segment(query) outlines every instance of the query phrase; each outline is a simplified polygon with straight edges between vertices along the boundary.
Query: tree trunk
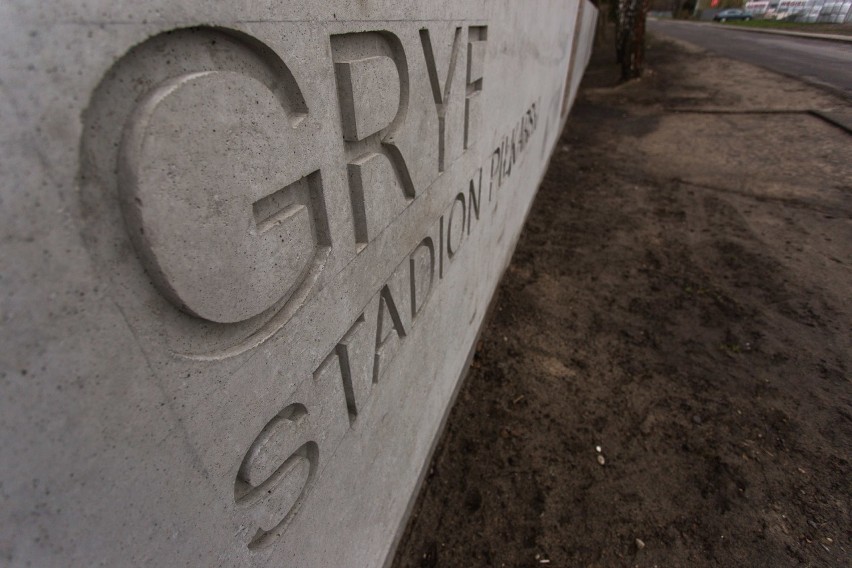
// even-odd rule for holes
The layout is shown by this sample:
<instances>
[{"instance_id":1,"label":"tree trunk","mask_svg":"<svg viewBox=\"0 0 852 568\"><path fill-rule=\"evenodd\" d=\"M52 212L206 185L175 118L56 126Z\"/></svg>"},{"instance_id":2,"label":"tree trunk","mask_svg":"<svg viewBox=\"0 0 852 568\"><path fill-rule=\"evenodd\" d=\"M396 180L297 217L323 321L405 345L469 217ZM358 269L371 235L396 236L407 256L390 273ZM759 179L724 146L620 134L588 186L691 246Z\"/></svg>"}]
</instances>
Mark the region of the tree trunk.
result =
<instances>
[{"instance_id":1,"label":"tree trunk","mask_svg":"<svg viewBox=\"0 0 852 568\"><path fill-rule=\"evenodd\" d=\"M649 0L618 0L618 11L616 23L616 51L617 61L621 64L622 74L622 80L628 80L640 77L643 71L644 63L645 39L645 24Z\"/></svg>"},{"instance_id":2,"label":"tree trunk","mask_svg":"<svg viewBox=\"0 0 852 568\"><path fill-rule=\"evenodd\" d=\"M615 14L615 41L616 57L617 63L622 64L624 60L625 52L626 21L628 12L627 5L632 0L614 0Z\"/></svg>"}]
</instances>

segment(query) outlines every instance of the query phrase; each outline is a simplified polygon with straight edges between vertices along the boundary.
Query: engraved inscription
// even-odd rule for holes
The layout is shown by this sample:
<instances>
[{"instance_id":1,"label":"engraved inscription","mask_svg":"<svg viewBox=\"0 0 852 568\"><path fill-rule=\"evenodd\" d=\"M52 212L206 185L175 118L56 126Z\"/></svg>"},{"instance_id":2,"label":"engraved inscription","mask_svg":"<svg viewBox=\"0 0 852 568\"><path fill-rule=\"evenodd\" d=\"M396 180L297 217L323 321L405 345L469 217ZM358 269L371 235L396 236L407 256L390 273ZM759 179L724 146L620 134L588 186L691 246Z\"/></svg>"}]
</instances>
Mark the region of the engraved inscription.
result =
<instances>
[{"instance_id":1,"label":"engraved inscription","mask_svg":"<svg viewBox=\"0 0 852 568\"><path fill-rule=\"evenodd\" d=\"M443 258L445 253L451 259L458 254L463 239L471 235L470 225L481 220L482 179L483 169L480 165L453 200L447 212L438 218L438 251L432 234L424 237L382 286L314 373L313 380L304 380L293 396L293 402L271 420L254 441L239 467L234 490L236 503L250 515L253 532L247 543L252 551L268 546L285 532L348 431L357 427L358 419L377 385L386 373L390 362L400 350L438 281L444 278ZM512 155L515 159L526 148L538 122L534 102L510 133L503 137L500 151L495 151L492 156ZM399 310L399 282L407 280L410 305L410 317ZM490 185L499 184L505 168L498 157L495 168L492 160ZM512 154L507 154L511 138L520 149ZM472 323L477 313L475 308L469 318Z\"/></svg>"},{"instance_id":2,"label":"engraved inscription","mask_svg":"<svg viewBox=\"0 0 852 568\"><path fill-rule=\"evenodd\" d=\"M539 124L538 107L538 102L533 102L509 134L504 135L498 147L492 152L490 160L491 178L489 185L489 200L494 199L496 208L496 195L500 187L509 178L518 159L527 147L529 139Z\"/></svg>"},{"instance_id":3,"label":"engraved inscription","mask_svg":"<svg viewBox=\"0 0 852 568\"><path fill-rule=\"evenodd\" d=\"M447 224L447 248L448 256L451 260L458 251L461 245L464 235L466 223L466 206L464 193L460 192L456 196L450 209Z\"/></svg>"},{"instance_id":4,"label":"engraved inscription","mask_svg":"<svg viewBox=\"0 0 852 568\"><path fill-rule=\"evenodd\" d=\"M297 403L288 406L265 426L247 453L240 467L235 486L235 500L238 505L251 508L259 525L248 544L249 549L259 548L270 543L272 537L283 532L289 522L297 513L316 477L319 454L318 445L312 441L305 442L294 449L288 447L301 438L299 434L308 412L304 405ZM281 510L284 516L278 520Z\"/></svg>"},{"instance_id":5,"label":"engraved inscription","mask_svg":"<svg viewBox=\"0 0 852 568\"><path fill-rule=\"evenodd\" d=\"M418 246L409 256L410 295L411 305L411 317L413 321L422 309L431 291L435 276L435 246L431 237L425 237Z\"/></svg>"},{"instance_id":6,"label":"engraved inscription","mask_svg":"<svg viewBox=\"0 0 852 568\"><path fill-rule=\"evenodd\" d=\"M393 140L394 133L406 118L409 96L408 67L404 49L397 36L387 31L336 35L330 36L344 139L347 143L348 176L355 235L360 251L386 227L414 198L416 193L405 159Z\"/></svg>"},{"instance_id":7,"label":"engraved inscription","mask_svg":"<svg viewBox=\"0 0 852 568\"><path fill-rule=\"evenodd\" d=\"M390 162L381 153L369 152L351 162L347 167L351 198L353 206L353 220L356 242L363 247L386 226L407 206L408 200L401 197L402 192Z\"/></svg>"},{"instance_id":8,"label":"engraved inscription","mask_svg":"<svg viewBox=\"0 0 852 568\"><path fill-rule=\"evenodd\" d=\"M469 38L468 44L467 77L465 108L464 148L466 149L472 146L478 135L480 127L481 107L481 93L483 89L483 79L485 63L487 32L487 26L474 26L469 28L468 34Z\"/></svg>"},{"instance_id":9,"label":"engraved inscription","mask_svg":"<svg viewBox=\"0 0 852 568\"><path fill-rule=\"evenodd\" d=\"M333 273L312 289L329 256L336 270L365 258L377 257L383 278L371 281L375 289L357 292L363 305L351 305L348 291L339 295L349 326L332 348L325 328L302 350L287 338L282 344L316 371L280 379L287 391L251 416L251 431L238 432L245 455L235 452L228 460L228 492L233 479L233 507L241 527L236 535L253 551L265 548L285 534L347 434L372 423L368 405L378 385L394 380L391 363L416 334L418 322L429 321L429 298L441 297L440 282L457 272L476 250L463 244L485 233L474 229L494 213L482 200L496 204L498 189L515 170L538 124L537 102L532 103L492 151L456 161L457 153L472 146L479 136L488 29L483 25L466 27L447 22L440 46L436 29L416 29L400 35L384 30L328 35L325 79L304 86L334 85L336 93L309 99L331 107L309 110L294 76L275 52L242 33L210 28L176 31L174 35L155 38L135 49L133 70L105 80L115 91L131 98L117 115L120 125L112 160L83 169L95 179L107 178L116 169L115 189L127 231L146 270L160 293L193 318L171 309L184 332L190 321L204 332L241 329L238 340L204 359L225 358L257 346L278 332L313 290L325 301L337 292ZM438 137L423 142L438 150L437 176L459 162L470 171L452 173L452 194L439 192L406 211L431 185L415 188L401 146L410 150L413 127L427 123L431 128L437 115ZM356 257L405 211L415 228L424 226L420 211L430 215L428 231L405 235L406 249L387 239L380 250ZM138 64L176 43L191 46L192 54L176 68L144 76L160 63ZM431 89L411 98L408 59L400 37L406 38L409 56L424 55L417 84ZM316 115L339 117L339 124L317 124ZM469 282L463 293L471 299L478 293L478 284ZM332 234L345 253L331 257ZM477 306L463 317L473 323ZM412 99L428 108L409 109Z\"/></svg>"},{"instance_id":10,"label":"engraved inscription","mask_svg":"<svg viewBox=\"0 0 852 568\"><path fill-rule=\"evenodd\" d=\"M325 206L322 197L322 185L320 173L317 171L273 193L254 202L252 208L257 233L261 234L287 223L296 223L295 217L304 217L304 223L308 225L313 242L328 246L330 242L329 229L324 211Z\"/></svg>"},{"instance_id":11,"label":"engraved inscription","mask_svg":"<svg viewBox=\"0 0 852 568\"><path fill-rule=\"evenodd\" d=\"M253 549L265 546L284 532L348 430L356 427L359 415L417 320L433 290L436 282L444 277L442 259L446 251L449 260L458 255L463 239L471 237L471 224L480 221L483 167L479 167L465 184L465 189L455 195L447 213L438 219L439 250L435 251L435 240L431 235L424 237L359 315L313 375L313 380L304 382L293 398L301 402L289 405L266 426L252 445L240 466L235 487L235 497L238 504L247 504L255 514L255 521L260 527L248 545ZM511 156L515 159L529 146L528 141L538 123L534 102L513 129L501 141L501 151L495 151L492 156ZM398 301L400 288L394 288L401 280L407 280L410 305L410 319L405 322ZM505 165L497 158L498 167L491 166L492 185L499 184ZM468 319L473 323L477 312L473 309ZM514 153L508 153L511 146L519 147ZM435 279L437 260L439 280Z\"/></svg>"},{"instance_id":12,"label":"engraved inscription","mask_svg":"<svg viewBox=\"0 0 852 568\"><path fill-rule=\"evenodd\" d=\"M391 124L397 112L400 99L400 80L393 60L385 56L374 56L348 61L335 61L335 71L338 81L344 140L355 142L374 134Z\"/></svg>"},{"instance_id":13,"label":"engraved inscription","mask_svg":"<svg viewBox=\"0 0 852 568\"><path fill-rule=\"evenodd\" d=\"M325 460L332 455L349 427L340 360L335 350L323 362L313 374L313 378L302 383L290 404L272 418L257 436L241 462L234 485L234 499L239 511L245 515L245 524L250 527L246 543L250 550L261 549L271 544L285 532L315 484Z\"/></svg>"},{"instance_id":14,"label":"engraved inscription","mask_svg":"<svg viewBox=\"0 0 852 568\"><path fill-rule=\"evenodd\" d=\"M363 313L356 321L336 347L336 352L340 360L343 384L350 424L354 424L359 414L366 404L372 389L371 371L370 367L373 362L370 328Z\"/></svg>"},{"instance_id":15,"label":"engraved inscription","mask_svg":"<svg viewBox=\"0 0 852 568\"><path fill-rule=\"evenodd\" d=\"M397 307L389 286L385 285L380 292L376 331L375 354L375 360L373 368L373 382L377 383L381 376L382 368L381 362L383 357L387 358L387 354L395 345L398 341L407 335Z\"/></svg>"},{"instance_id":16,"label":"engraved inscription","mask_svg":"<svg viewBox=\"0 0 852 568\"><path fill-rule=\"evenodd\" d=\"M478 170L476 175L470 180L469 185L468 201L469 203L467 225L468 236L470 233L473 222L474 214L477 221L480 219L480 206L482 190L482 170L481 166Z\"/></svg>"},{"instance_id":17,"label":"engraved inscription","mask_svg":"<svg viewBox=\"0 0 852 568\"><path fill-rule=\"evenodd\" d=\"M410 134L402 129L412 111L407 50L425 54L419 83L430 88L429 109L416 109L416 121L433 112L439 118L438 177L474 138L478 94L482 88L487 27L452 25L442 30L423 28L413 35L418 45L403 46L399 35L386 30L331 34L328 66L336 85L343 155L331 157L318 116L328 116L328 108L309 114L307 101L292 72L276 52L244 32L210 27L188 28L161 34L141 43L115 64L99 86L86 114L81 169L86 205L114 190L127 233L150 280L163 297L195 320L172 314L164 319L177 355L200 360L218 360L241 354L274 336L304 303L319 282L332 250L332 241L346 233L338 205L331 220L327 203L339 203L334 173L320 170L345 163L354 251L359 253L411 204L418 195L397 136L411 149ZM420 184L432 183L423 170L418 175ZM162 53L181 54L163 63ZM318 105L328 100L309 92ZM453 142L463 126L464 140ZM345 241L340 256L352 250Z\"/></svg>"},{"instance_id":18,"label":"engraved inscription","mask_svg":"<svg viewBox=\"0 0 852 568\"><path fill-rule=\"evenodd\" d=\"M284 147L301 144L311 135L305 128L308 107L296 81L283 61L269 48L242 33L218 28L193 28L158 35L135 47L115 65L96 91L93 106L87 110L82 170L85 192L97 185L114 185L106 191L116 191L129 237L143 266L159 292L180 309L203 320L219 323L244 322L270 309L281 309L290 297L312 283L327 257L330 243L323 189L317 162L284 163L271 159ZM170 65L159 64L161 52L181 51L180 61ZM281 211L266 213L280 199L290 200ZM88 139L88 132L98 132L104 141Z\"/></svg>"},{"instance_id":19,"label":"engraved inscription","mask_svg":"<svg viewBox=\"0 0 852 568\"><path fill-rule=\"evenodd\" d=\"M438 169L440 173L445 170L446 152L446 112L450 99L454 75L460 50L462 28L456 27L454 34L453 41L445 79L441 85L429 30L425 29L420 30L420 37L438 120Z\"/></svg>"},{"instance_id":20,"label":"engraved inscription","mask_svg":"<svg viewBox=\"0 0 852 568\"><path fill-rule=\"evenodd\" d=\"M502 182L502 169L501 165L502 157L502 151L500 146L491 153L489 162L490 166L489 191L489 202L494 201L494 210L496 210L498 204L497 193Z\"/></svg>"}]
</instances>

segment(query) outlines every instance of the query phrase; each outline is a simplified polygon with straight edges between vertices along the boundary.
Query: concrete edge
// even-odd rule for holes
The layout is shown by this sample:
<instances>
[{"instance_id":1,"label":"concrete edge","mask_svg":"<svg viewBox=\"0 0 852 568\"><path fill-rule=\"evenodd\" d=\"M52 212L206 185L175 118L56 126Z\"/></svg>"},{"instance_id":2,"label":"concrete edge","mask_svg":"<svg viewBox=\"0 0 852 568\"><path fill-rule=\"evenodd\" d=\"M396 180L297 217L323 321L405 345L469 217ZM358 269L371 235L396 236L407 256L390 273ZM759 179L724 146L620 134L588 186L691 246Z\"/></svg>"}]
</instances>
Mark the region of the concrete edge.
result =
<instances>
[{"instance_id":1,"label":"concrete edge","mask_svg":"<svg viewBox=\"0 0 852 568\"><path fill-rule=\"evenodd\" d=\"M397 528L390 548L383 564L383 568L391 568L397 552L398 547L406 530L434 459L436 451L446 431L447 423L450 415L455 406L459 393L468 380L471 364L481 337L486 327L490 322L499 297L499 289L516 251L517 246L535 202L535 197L530 203L528 208L524 215L524 219L511 247L512 252L502 269L497 284L491 297L473 343L466 358L465 363L448 404L441 419L439 427L428 451L428 458L424 463L400 524ZM561 139L570 116L570 111L561 122L557 136L541 175L536 185L536 197L546 176ZM567 88L571 86L566 82Z\"/></svg>"},{"instance_id":2,"label":"concrete edge","mask_svg":"<svg viewBox=\"0 0 852 568\"><path fill-rule=\"evenodd\" d=\"M653 18L648 18L660 21L671 21L680 24L703 26L715 26L721 29L729 31L740 31L760 33L803 38L810 39L848 43L852 43L852 36L848 36L833 34L824 34L804 32L777 30L754 28L744 26L730 27L720 24L716 24L708 22L696 22L684 20L676 20Z\"/></svg>"},{"instance_id":3,"label":"concrete edge","mask_svg":"<svg viewBox=\"0 0 852 568\"><path fill-rule=\"evenodd\" d=\"M464 366L440 422L439 427L428 451L428 459L424 462L415 485L415 489L411 495L401 522L397 528L390 548L383 564L383 568L391 568L400 543L408 526L432 465L437 449L445 434L449 417L456 404L458 395L468 379L470 367L483 331L491 319L498 295L499 283L503 281L508 264L503 268L498 282L498 286L490 300L484 317L477 332L473 343L466 358ZM513 253L509 258L509 263L514 255L514 248Z\"/></svg>"},{"instance_id":4,"label":"concrete edge","mask_svg":"<svg viewBox=\"0 0 852 568\"><path fill-rule=\"evenodd\" d=\"M808 110L807 114L818 118L833 126L834 126L844 131L848 134L852 135L852 117L847 117L839 115L830 111L814 110Z\"/></svg>"},{"instance_id":5,"label":"concrete edge","mask_svg":"<svg viewBox=\"0 0 852 568\"><path fill-rule=\"evenodd\" d=\"M521 229L515 237L511 247L512 252L508 257L487 306L485 313L465 361L448 405L445 410L428 452L428 458L423 465L401 521L395 532L391 546L383 563L383 568L391 568L401 541L404 535L434 459L436 451L445 433L449 417L455 406L459 393L468 380L471 364L483 332L492 319L499 295L499 288L511 263L526 224L535 202L535 198L530 202L521 225ZM571 114L570 110L561 120L558 127L558 134L550 151L545 165L536 185L536 196L550 168L552 160L557 153L560 141L563 135ZM589 48L591 53L594 49L594 32ZM566 80L565 88L570 90L570 80ZM583 70L583 78L588 68L588 61ZM582 80L577 91L577 97L582 86ZM573 60L569 65L573 66Z\"/></svg>"}]
</instances>

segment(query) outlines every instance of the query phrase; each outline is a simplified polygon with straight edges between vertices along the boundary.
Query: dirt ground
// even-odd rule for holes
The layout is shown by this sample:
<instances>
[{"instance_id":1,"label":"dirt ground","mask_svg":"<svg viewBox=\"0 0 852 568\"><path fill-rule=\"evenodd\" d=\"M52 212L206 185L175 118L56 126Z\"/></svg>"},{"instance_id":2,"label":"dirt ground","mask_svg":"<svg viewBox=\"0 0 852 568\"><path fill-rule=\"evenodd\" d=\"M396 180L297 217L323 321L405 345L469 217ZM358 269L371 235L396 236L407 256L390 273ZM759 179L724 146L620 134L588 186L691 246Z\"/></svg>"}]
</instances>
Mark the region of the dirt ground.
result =
<instances>
[{"instance_id":1,"label":"dirt ground","mask_svg":"<svg viewBox=\"0 0 852 568\"><path fill-rule=\"evenodd\" d=\"M594 61L497 296L497 300L393 565L398 567L549 566L771 567L852 565L852 155L851 134L800 110L849 108L849 103L784 77L677 44L654 40L649 51L650 73L642 80L617 87L607 45Z\"/></svg>"}]
</instances>

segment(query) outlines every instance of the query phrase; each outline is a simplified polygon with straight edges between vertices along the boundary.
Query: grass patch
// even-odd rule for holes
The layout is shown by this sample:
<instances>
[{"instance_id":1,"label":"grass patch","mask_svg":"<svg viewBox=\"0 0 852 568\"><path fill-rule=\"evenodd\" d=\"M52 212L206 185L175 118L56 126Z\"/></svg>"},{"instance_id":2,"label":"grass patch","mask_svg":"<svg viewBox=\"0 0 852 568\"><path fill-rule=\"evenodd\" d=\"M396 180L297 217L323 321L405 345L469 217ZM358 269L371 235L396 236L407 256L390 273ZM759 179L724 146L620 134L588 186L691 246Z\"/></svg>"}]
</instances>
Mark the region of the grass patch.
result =
<instances>
[{"instance_id":1,"label":"grass patch","mask_svg":"<svg viewBox=\"0 0 852 568\"><path fill-rule=\"evenodd\" d=\"M770 29L775 29L789 31L842 35L852 35L852 25L844 24L809 23L772 20L753 19L749 21L742 20L725 22L724 25L747 28Z\"/></svg>"},{"instance_id":2,"label":"grass patch","mask_svg":"<svg viewBox=\"0 0 852 568\"><path fill-rule=\"evenodd\" d=\"M748 21L732 21L726 22L727 25L757 28L780 29L808 29L810 24L772 20L762 20L755 19Z\"/></svg>"}]
</instances>

